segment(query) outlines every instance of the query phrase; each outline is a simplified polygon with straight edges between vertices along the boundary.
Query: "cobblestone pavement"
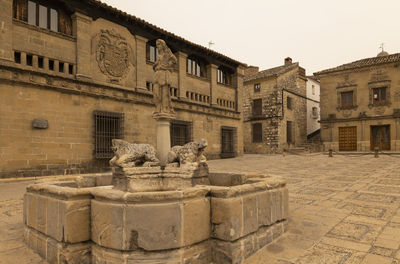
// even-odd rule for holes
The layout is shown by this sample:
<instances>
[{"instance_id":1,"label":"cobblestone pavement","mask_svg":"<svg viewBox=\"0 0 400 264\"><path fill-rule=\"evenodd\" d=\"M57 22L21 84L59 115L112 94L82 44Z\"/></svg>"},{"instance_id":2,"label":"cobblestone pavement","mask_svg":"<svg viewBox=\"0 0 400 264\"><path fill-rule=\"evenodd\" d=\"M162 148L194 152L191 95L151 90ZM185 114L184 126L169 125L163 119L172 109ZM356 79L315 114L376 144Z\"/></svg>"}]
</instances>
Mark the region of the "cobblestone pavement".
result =
<instances>
[{"instance_id":1,"label":"cobblestone pavement","mask_svg":"<svg viewBox=\"0 0 400 264\"><path fill-rule=\"evenodd\" d=\"M289 264L293 263L308 264L312 263L323 264L396 264L400 262L400 156L381 156L375 159L372 155L364 156L336 156L332 158L322 155L311 155L302 156L296 155L283 156L249 155L234 159L221 160L209 162L211 169L220 171L259 172L281 176L287 181L289 192L289 231L276 241L260 250L246 261L247 264L259 263L278 264Z\"/></svg>"},{"instance_id":2,"label":"cobblestone pavement","mask_svg":"<svg viewBox=\"0 0 400 264\"><path fill-rule=\"evenodd\" d=\"M336 156L332 158L319 154L289 155L285 157L278 155L247 155L234 159L216 160L208 161L211 171L231 171L251 173L263 173L279 176L287 180L290 197L289 231L273 243L260 250L246 261L247 264L263 263L274 264L289 264L293 263L308 264L355 264L359 263L384 264L400 264L400 156L381 156L377 159L372 156ZM25 247L23 242L22 199L25 187L32 182L0 183L0 264L44 263L40 257Z\"/></svg>"}]
</instances>

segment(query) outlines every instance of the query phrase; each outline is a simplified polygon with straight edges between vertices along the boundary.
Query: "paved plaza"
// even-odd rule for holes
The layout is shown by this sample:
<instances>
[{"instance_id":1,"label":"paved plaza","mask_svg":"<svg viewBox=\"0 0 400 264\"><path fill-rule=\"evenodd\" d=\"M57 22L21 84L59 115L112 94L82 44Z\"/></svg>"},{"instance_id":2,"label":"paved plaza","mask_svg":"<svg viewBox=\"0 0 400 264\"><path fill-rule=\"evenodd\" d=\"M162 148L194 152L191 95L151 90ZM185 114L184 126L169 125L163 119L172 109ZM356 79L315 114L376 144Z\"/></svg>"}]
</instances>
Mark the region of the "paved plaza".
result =
<instances>
[{"instance_id":1,"label":"paved plaza","mask_svg":"<svg viewBox=\"0 0 400 264\"><path fill-rule=\"evenodd\" d=\"M283 264L298 263L354 264L358 263L389 264L400 263L400 156L382 156L375 158L371 155L337 155L331 158L321 154L303 155L247 155L234 159L216 160L208 161L211 171L258 173L280 176L287 181L290 197L289 231L273 243L260 250L245 262L249 264L258 263ZM44 263L40 257L25 247L23 242L22 199L24 189L30 182L18 182L0 183L0 263Z\"/></svg>"}]
</instances>

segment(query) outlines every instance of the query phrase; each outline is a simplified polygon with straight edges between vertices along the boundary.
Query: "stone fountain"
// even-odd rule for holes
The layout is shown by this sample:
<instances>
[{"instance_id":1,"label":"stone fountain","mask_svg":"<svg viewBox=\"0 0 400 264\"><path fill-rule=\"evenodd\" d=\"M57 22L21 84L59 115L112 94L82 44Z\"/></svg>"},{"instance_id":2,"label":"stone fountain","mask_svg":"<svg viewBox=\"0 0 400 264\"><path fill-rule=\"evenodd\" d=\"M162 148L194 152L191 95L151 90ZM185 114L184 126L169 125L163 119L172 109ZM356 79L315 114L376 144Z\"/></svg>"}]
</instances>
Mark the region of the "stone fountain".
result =
<instances>
[{"instance_id":1,"label":"stone fountain","mask_svg":"<svg viewBox=\"0 0 400 264\"><path fill-rule=\"evenodd\" d=\"M169 95L169 74L177 60L163 41L158 39L157 44L160 55L154 67L156 92L155 96L156 112L152 115L157 121L157 150L147 144L133 144L117 139L113 140L113 150L115 155L111 161L112 174L99 174L79 176L69 181L47 182L32 185L28 187L24 199L25 240L28 246L38 253L50 263L86 264L157 263L240 263L286 231L288 211L288 192L284 182L264 175L254 175L250 178L243 174L223 173L210 173L203 152L207 145L207 140L201 139L184 145L170 148L169 121L175 117Z\"/></svg>"}]
</instances>

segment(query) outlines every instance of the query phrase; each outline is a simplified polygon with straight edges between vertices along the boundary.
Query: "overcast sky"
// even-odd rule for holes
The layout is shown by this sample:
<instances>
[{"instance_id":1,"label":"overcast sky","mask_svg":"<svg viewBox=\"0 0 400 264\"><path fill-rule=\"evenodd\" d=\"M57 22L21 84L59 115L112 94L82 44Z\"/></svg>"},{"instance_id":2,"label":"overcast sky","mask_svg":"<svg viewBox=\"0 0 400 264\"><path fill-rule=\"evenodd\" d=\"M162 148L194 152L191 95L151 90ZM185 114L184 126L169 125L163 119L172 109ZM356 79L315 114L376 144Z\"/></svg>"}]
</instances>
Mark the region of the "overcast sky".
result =
<instances>
[{"instance_id":1,"label":"overcast sky","mask_svg":"<svg viewBox=\"0 0 400 264\"><path fill-rule=\"evenodd\" d=\"M380 51L380 43L384 43L385 50L391 54L400 52L400 0L246 0L101 0L106 3L195 43L208 47L208 41L214 42L212 49L234 59L250 65L260 66L260 70L282 65L284 58L289 56L307 70L307 76L314 72L336 66L356 60L376 56Z\"/></svg>"}]
</instances>

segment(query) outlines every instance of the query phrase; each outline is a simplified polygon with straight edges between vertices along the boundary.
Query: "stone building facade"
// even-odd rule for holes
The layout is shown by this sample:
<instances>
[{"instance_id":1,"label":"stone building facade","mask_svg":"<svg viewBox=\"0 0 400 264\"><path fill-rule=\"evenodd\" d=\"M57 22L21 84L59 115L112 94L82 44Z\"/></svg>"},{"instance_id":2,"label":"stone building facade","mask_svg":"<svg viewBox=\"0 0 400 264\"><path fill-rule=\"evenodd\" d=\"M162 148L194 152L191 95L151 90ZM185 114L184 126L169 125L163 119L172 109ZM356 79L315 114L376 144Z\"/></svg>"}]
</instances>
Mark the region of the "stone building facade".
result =
<instances>
[{"instance_id":1,"label":"stone building facade","mask_svg":"<svg viewBox=\"0 0 400 264\"><path fill-rule=\"evenodd\" d=\"M320 86L319 80L313 76L307 76L307 138L313 138L319 134L320 128Z\"/></svg>"},{"instance_id":2,"label":"stone building facade","mask_svg":"<svg viewBox=\"0 0 400 264\"><path fill-rule=\"evenodd\" d=\"M378 56L364 59L349 63L333 68L314 73L320 79L321 87L321 138L326 149L331 148L336 151L368 151L376 149L400 151L400 53L392 54L382 51Z\"/></svg>"},{"instance_id":3,"label":"stone building facade","mask_svg":"<svg viewBox=\"0 0 400 264\"><path fill-rule=\"evenodd\" d=\"M249 67L245 70L243 104L243 111L244 149L245 153L276 153L289 148L296 146L305 142L307 137L307 114L306 85L307 79L305 75L305 70L296 63L292 63L292 58L286 58L283 66L280 66L262 71L258 71L258 67Z\"/></svg>"},{"instance_id":4,"label":"stone building facade","mask_svg":"<svg viewBox=\"0 0 400 264\"><path fill-rule=\"evenodd\" d=\"M0 41L0 177L48 175L90 172L106 169L111 155L111 138L122 138L130 142L156 144L156 122L151 118L154 111L153 94L153 66L158 54L155 44L156 39L163 39L177 58L178 65L171 75L172 83L171 92L177 118L171 122L171 145L182 144L201 137L208 139L206 154L209 158L232 157L243 153L242 116L242 90L244 65L223 55L193 43L135 17L95 0L46 1L38 0L0 0L1 23Z\"/></svg>"}]
</instances>

